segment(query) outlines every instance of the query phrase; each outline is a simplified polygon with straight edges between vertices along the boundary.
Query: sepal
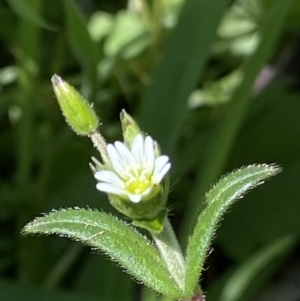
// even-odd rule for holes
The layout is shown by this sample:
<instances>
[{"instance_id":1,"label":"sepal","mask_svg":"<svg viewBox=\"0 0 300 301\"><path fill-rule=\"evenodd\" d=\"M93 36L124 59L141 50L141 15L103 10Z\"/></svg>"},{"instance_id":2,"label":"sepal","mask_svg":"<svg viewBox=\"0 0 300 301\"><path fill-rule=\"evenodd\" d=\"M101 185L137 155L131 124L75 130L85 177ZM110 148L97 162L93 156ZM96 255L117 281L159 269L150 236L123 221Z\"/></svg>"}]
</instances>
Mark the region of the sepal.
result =
<instances>
[{"instance_id":1,"label":"sepal","mask_svg":"<svg viewBox=\"0 0 300 301\"><path fill-rule=\"evenodd\" d=\"M158 193L154 196L152 198L135 203L129 200L123 199L115 195L109 194L109 199L111 204L114 208L120 212L133 220L141 220L154 221L157 217L161 211L165 209L166 203L167 198L163 187L157 186Z\"/></svg>"}]
</instances>

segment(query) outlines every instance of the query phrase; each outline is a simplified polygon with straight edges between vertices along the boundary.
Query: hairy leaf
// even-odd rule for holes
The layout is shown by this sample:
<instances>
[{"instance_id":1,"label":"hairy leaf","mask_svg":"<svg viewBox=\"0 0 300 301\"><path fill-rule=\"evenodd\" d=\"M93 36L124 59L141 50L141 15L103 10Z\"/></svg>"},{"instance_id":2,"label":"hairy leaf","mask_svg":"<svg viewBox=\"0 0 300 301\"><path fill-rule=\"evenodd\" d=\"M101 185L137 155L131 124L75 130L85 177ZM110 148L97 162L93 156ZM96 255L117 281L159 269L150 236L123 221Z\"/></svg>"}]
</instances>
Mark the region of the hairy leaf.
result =
<instances>
[{"instance_id":1,"label":"hairy leaf","mask_svg":"<svg viewBox=\"0 0 300 301\"><path fill-rule=\"evenodd\" d=\"M143 282L144 284L161 293L177 299L181 297L182 293L171 278L167 269L157 250L148 239L144 237L131 226L110 215L97 211L82 209L65 209L67 210L55 211L46 216L37 218L22 229L25 234L35 233L52 234L56 234L74 239L92 247L102 251L111 257L111 259L117 262L138 280Z\"/></svg>"},{"instance_id":2,"label":"hairy leaf","mask_svg":"<svg viewBox=\"0 0 300 301\"><path fill-rule=\"evenodd\" d=\"M187 251L186 292L191 294L196 285L204 263L213 235L220 220L223 215L232 203L243 196L245 192L260 184L266 179L276 174L280 171L279 167L272 165L252 165L238 170L222 178L206 195L206 202L203 209L198 218L192 234L189 239Z\"/></svg>"}]
</instances>

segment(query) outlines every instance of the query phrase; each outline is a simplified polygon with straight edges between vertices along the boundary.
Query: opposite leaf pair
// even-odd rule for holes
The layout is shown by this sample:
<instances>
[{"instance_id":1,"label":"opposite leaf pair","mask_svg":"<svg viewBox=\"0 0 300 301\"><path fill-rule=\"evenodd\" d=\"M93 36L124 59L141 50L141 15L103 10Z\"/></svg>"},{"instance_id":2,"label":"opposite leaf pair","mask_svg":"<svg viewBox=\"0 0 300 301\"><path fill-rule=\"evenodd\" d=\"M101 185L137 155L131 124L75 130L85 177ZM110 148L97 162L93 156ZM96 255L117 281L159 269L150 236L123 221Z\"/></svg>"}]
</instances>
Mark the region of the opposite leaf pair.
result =
<instances>
[{"instance_id":1,"label":"opposite leaf pair","mask_svg":"<svg viewBox=\"0 0 300 301\"><path fill-rule=\"evenodd\" d=\"M97 211L81 209L68 209L60 211L55 211L46 216L37 218L26 226L23 231L26 235L35 233L64 235L104 252L109 255L112 260L117 262L139 281L160 293L175 299L190 299L200 292L197 289L198 281L215 230L221 217L233 202L243 196L244 193L280 171L279 167L264 165L252 165L236 171L221 179L207 194L205 207L199 216L192 234L190 235L186 253L185 272L180 284L176 282L168 267L168 263L148 239L143 236L130 225L125 223L110 215Z\"/></svg>"}]
</instances>

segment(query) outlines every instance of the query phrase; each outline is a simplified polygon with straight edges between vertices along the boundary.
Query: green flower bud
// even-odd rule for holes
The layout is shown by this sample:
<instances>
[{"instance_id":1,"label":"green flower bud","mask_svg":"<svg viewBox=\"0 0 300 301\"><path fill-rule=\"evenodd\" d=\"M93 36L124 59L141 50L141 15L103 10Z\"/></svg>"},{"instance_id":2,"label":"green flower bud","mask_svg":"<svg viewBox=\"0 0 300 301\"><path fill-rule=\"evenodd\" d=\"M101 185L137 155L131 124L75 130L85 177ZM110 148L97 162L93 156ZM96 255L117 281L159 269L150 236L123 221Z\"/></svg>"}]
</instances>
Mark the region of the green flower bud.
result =
<instances>
[{"instance_id":1,"label":"green flower bud","mask_svg":"<svg viewBox=\"0 0 300 301\"><path fill-rule=\"evenodd\" d=\"M122 127L124 141L127 146L131 146L133 141L138 134L143 134L141 130L137 124L131 116L123 109L120 114L120 118Z\"/></svg>"},{"instance_id":2,"label":"green flower bud","mask_svg":"<svg viewBox=\"0 0 300 301\"><path fill-rule=\"evenodd\" d=\"M89 103L83 98L79 92L57 75L53 75L51 80L53 85L53 88L61 109L64 116L67 122L78 135L88 136L95 132L99 124L99 120L97 116Z\"/></svg>"}]
</instances>

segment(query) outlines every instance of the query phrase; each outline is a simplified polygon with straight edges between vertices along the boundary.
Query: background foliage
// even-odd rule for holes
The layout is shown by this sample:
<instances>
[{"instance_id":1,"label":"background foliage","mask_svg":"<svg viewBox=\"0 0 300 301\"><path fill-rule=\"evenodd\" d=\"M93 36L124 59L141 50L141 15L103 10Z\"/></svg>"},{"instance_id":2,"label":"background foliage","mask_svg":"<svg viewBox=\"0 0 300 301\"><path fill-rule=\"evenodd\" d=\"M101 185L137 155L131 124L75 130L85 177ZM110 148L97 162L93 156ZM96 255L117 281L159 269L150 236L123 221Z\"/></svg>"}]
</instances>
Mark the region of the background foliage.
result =
<instances>
[{"instance_id":1,"label":"background foliage","mask_svg":"<svg viewBox=\"0 0 300 301\"><path fill-rule=\"evenodd\" d=\"M75 86L93 103L102 121L101 131L108 141L120 140L119 113L122 107L138 119L143 129L155 137L172 160L172 190L169 201L172 221L185 246L189 226L195 221L195 207L200 208L204 194L222 174L251 163L277 163L283 167L283 173L252 192L235 205L219 227L203 280L208 300L250 300L255 297L264 300L294 300L298 290L293 285L299 283L299 256L297 252L297 243L300 232L300 193L298 187L300 176L300 126L299 53L300 3L290 0L173 0L151 1L65 0L59 1L23 0L1 0L0 5L0 223L0 300L155 300L156 295L133 282L119 267L87 248L63 238L53 237L23 237L19 234L22 227L40 213L67 207L101 208L107 212L112 212L105 196L95 191L95 181L88 167L90 156L98 156L88 139L78 137L66 126L52 92L50 78L53 73L58 73Z\"/></svg>"}]
</instances>

